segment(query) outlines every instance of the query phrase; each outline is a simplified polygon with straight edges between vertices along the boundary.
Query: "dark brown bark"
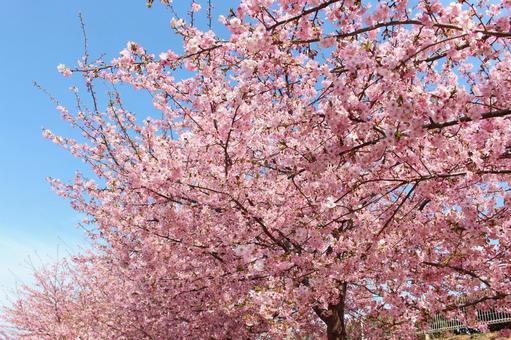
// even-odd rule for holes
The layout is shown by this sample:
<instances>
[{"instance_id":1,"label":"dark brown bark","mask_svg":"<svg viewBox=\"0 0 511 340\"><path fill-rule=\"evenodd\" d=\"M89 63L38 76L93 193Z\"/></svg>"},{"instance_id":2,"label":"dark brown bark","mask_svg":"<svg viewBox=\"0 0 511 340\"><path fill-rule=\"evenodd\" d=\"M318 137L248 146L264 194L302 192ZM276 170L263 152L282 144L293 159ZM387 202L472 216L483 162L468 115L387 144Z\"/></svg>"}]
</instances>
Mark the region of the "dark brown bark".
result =
<instances>
[{"instance_id":1,"label":"dark brown bark","mask_svg":"<svg viewBox=\"0 0 511 340\"><path fill-rule=\"evenodd\" d=\"M339 287L339 300L337 304L330 304L327 311L317 308L313 308L316 313L327 326L327 340L347 340L348 338L346 330L345 317L345 303L347 287L347 283L341 283Z\"/></svg>"},{"instance_id":2,"label":"dark brown bark","mask_svg":"<svg viewBox=\"0 0 511 340\"><path fill-rule=\"evenodd\" d=\"M330 314L327 319L327 336L328 340L347 340L346 328L344 314L345 316L345 300L346 296L347 284L346 283L342 283L339 290L340 291L339 302L334 305L329 305L329 310Z\"/></svg>"}]
</instances>

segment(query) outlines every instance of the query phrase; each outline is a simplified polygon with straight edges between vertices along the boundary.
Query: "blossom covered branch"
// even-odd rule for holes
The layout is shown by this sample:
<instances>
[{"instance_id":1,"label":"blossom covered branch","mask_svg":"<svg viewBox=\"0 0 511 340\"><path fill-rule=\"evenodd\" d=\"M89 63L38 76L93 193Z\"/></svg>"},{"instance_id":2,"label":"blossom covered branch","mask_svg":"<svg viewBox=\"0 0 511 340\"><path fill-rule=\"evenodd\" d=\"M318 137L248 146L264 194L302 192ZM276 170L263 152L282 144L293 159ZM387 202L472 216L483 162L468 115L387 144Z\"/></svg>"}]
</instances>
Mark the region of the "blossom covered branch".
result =
<instances>
[{"instance_id":1,"label":"blossom covered branch","mask_svg":"<svg viewBox=\"0 0 511 340\"><path fill-rule=\"evenodd\" d=\"M413 8L407 1L313 0L242 0L237 8L219 19L230 33L222 38L210 30L205 32L176 18L171 27L183 38L184 53L166 49L157 57L133 41L112 61L83 62L75 68L58 67L63 75L82 74L91 96L92 110L80 106L75 115L59 105L62 116L83 133L85 143L45 132L46 136L89 164L97 178L77 177L71 184L52 180L55 190L89 217L92 238L99 240L96 251L77 257L68 270L68 285L54 292L59 317L53 320L30 317L30 309L50 314L42 296L52 290L47 285L22 293L23 303L14 304L6 315L19 332L30 337L111 338L239 338L324 336L329 339L366 338L414 338L437 312L450 317L463 306L466 324L476 323L477 308L509 308L511 292L511 225L509 184L511 173L511 67L509 1L457 1L445 6L437 1L421 1ZM123 105L121 94L114 91L104 103L93 87L98 80L145 90L152 95L155 114L143 121ZM196 0L193 12L201 10Z\"/></svg>"}]
</instances>

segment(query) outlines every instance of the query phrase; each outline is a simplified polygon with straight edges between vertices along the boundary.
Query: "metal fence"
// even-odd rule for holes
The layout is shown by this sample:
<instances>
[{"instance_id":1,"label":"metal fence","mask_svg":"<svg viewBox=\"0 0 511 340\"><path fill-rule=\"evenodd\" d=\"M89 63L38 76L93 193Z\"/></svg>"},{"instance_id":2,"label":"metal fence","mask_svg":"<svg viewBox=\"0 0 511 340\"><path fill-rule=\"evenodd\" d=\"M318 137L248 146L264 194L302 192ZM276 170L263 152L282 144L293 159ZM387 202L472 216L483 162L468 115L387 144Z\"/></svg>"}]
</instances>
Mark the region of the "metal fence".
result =
<instances>
[{"instance_id":1,"label":"metal fence","mask_svg":"<svg viewBox=\"0 0 511 340\"><path fill-rule=\"evenodd\" d=\"M429 328L425 333L430 334L463 329L469 327L460 321L456 319L448 320L441 315L437 315L432 321ZM487 325L494 325L511 322L511 313L492 310L483 311L479 310L477 312L477 321L481 323L485 323Z\"/></svg>"}]
</instances>

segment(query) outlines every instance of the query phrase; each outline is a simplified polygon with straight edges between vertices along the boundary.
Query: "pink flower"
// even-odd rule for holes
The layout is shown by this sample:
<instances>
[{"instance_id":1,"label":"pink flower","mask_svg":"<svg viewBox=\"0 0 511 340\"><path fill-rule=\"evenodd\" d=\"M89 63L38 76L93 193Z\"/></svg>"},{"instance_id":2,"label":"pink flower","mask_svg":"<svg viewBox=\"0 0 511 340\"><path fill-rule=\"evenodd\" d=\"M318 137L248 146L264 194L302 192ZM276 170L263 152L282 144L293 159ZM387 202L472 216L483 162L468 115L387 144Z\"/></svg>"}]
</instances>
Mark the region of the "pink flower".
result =
<instances>
[{"instance_id":1,"label":"pink flower","mask_svg":"<svg viewBox=\"0 0 511 340\"><path fill-rule=\"evenodd\" d=\"M62 74L63 76L68 77L72 75L72 71L63 64L59 64L57 67L58 72Z\"/></svg>"},{"instance_id":2,"label":"pink flower","mask_svg":"<svg viewBox=\"0 0 511 340\"><path fill-rule=\"evenodd\" d=\"M337 205L335 201L335 198L331 196L327 197L325 205L326 208L331 209L335 208Z\"/></svg>"},{"instance_id":3,"label":"pink flower","mask_svg":"<svg viewBox=\"0 0 511 340\"><path fill-rule=\"evenodd\" d=\"M50 130L46 129L43 129L42 133L43 137L47 139L51 139L53 138L53 134Z\"/></svg>"},{"instance_id":4,"label":"pink flower","mask_svg":"<svg viewBox=\"0 0 511 340\"><path fill-rule=\"evenodd\" d=\"M98 62L99 72L85 72L86 79L124 84L118 90L134 97L138 88L158 112L136 114L125 110L118 93L112 93L107 104L99 91L96 107L90 108L90 100L74 110L57 107L64 119L82 133L78 140L44 131L43 135L85 162L92 181L79 176L70 184L51 180L54 191L70 200L74 210L86 216L94 249L68 266L54 270L36 273L39 286L22 291L18 302L8 312L9 322L19 329L34 329L51 338L146 338L149 332L160 338L254 338L321 337L345 315L350 338L383 339L386 333L373 318L391 321L393 339L415 338L418 326L431 324L424 310L433 315L451 305L485 296L487 282L504 297L491 308L505 309L511 291L509 262L511 233L509 141L511 137L509 73L511 57L504 45L509 26L500 6L473 5L480 16L489 10L496 20L482 33L472 12L437 0L408 8L404 0L396 6L381 2L364 22L365 5L348 5L326 0L240 0L240 6L221 19L228 30L222 37L175 19L172 26L184 39L184 51L179 55L163 47L159 59L131 41L114 62ZM479 306L472 306L460 321L469 324ZM191 0L193 14L206 1ZM59 64L58 71L68 76L71 70ZM418 19L404 25L407 13ZM458 318L453 309L445 318Z\"/></svg>"},{"instance_id":5,"label":"pink flower","mask_svg":"<svg viewBox=\"0 0 511 340\"><path fill-rule=\"evenodd\" d=\"M192 11L194 12L196 12L200 11L201 7L201 5L195 2L193 2L192 5Z\"/></svg>"}]
</instances>

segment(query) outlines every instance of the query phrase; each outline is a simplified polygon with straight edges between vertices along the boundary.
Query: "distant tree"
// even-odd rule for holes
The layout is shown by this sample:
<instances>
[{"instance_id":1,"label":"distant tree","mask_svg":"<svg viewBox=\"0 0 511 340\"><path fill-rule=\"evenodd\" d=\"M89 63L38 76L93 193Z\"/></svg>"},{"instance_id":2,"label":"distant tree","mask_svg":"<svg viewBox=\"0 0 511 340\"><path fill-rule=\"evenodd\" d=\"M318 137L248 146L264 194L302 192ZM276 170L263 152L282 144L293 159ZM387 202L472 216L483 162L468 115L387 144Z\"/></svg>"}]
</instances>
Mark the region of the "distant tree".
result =
<instances>
[{"instance_id":1,"label":"distant tree","mask_svg":"<svg viewBox=\"0 0 511 340\"><path fill-rule=\"evenodd\" d=\"M74 289L63 291L63 299L67 338L208 339L280 338L309 336L348 340L350 331L370 339L415 337L418 328L440 312L448 318L459 309L509 306L511 289L511 219L509 205L511 117L511 67L509 11L511 1L458 1L445 6L435 0L408 1L314 0L246 0L220 20L231 33L224 39L174 18L171 25L184 41L184 54L165 49L157 58L132 41L112 63L84 61L78 68L59 67L62 74L82 73L92 99L92 110L81 106L75 115L62 106L58 108L66 120L83 132L84 142L44 133L90 165L98 178L88 179L78 175L72 184L51 180L58 193L71 200L75 209L88 215L97 229L98 248L95 253L77 258L67 279ZM148 91L161 117L141 121L122 104L120 93L113 93L105 106L92 85L96 79ZM28 330L26 319L56 328L57 320L49 318L41 296L28 288L6 315L19 332ZM466 303L455 302L460 294L479 297ZM82 294L89 294L91 303L79 304ZM55 339L55 333L35 337ZM198 0L192 9L200 11Z\"/></svg>"}]
</instances>

